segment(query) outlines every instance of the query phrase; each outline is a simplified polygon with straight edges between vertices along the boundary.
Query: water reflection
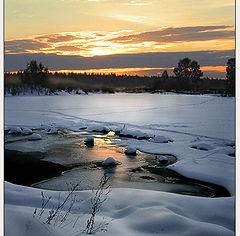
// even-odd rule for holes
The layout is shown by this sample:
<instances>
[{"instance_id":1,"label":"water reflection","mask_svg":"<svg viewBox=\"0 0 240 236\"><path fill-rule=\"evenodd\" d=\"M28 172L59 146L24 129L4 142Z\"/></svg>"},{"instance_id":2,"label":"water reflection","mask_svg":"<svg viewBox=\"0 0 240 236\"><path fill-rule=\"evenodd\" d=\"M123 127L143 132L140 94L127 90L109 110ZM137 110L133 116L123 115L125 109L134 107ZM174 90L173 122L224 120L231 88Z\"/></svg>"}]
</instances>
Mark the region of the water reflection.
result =
<instances>
[{"instance_id":1,"label":"water reflection","mask_svg":"<svg viewBox=\"0 0 240 236\"><path fill-rule=\"evenodd\" d=\"M109 177L112 179L115 177L115 173L117 168L116 166L112 167L103 167L104 173Z\"/></svg>"},{"instance_id":2,"label":"water reflection","mask_svg":"<svg viewBox=\"0 0 240 236\"><path fill-rule=\"evenodd\" d=\"M48 135L43 132L41 134L43 138L40 142L42 146L46 147L45 152L43 155L43 160L61 164L71 169L63 173L61 176L50 179L34 185L39 188L57 190L68 190L70 184L76 184L80 182L79 190L98 188L99 182L104 173L111 177L110 182L111 187L115 188L135 188L155 190L208 197L218 197L229 196L229 193L223 187L191 179L185 178L177 173L169 170L165 167L176 162L177 158L171 155L158 155L137 151L135 157L127 156L124 152L126 148L115 145L116 139L121 140L113 134L100 134L92 133L67 131L57 135ZM112 168L102 166L102 162L109 157L113 157L119 164ZM91 147L87 146L84 142L85 138L90 135L95 136L95 145ZM25 147L26 142L24 140L15 142L20 146ZM6 145L13 148L14 142ZM34 152L31 152L32 158L37 159L34 155ZM26 169L25 173L30 173ZM14 161L16 167L19 168Z\"/></svg>"}]
</instances>

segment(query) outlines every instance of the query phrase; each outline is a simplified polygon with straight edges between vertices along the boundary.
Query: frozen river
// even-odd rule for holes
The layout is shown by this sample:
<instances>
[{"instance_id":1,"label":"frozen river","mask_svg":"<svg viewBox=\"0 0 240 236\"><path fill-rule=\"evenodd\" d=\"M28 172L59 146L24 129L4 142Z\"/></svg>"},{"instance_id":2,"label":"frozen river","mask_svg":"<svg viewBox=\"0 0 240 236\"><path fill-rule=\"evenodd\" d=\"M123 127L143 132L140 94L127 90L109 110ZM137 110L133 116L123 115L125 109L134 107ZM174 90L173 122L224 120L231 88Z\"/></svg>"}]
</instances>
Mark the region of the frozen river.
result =
<instances>
[{"instance_id":1,"label":"frozen river","mask_svg":"<svg viewBox=\"0 0 240 236\"><path fill-rule=\"evenodd\" d=\"M79 131L83 128L90 132L105 126L109 130L115 131L121 129L128 133L141 135L153 138L157 136L172 141L168 143L163 143L154 140L141 140L130 138L119 140L116 136L113 142L118 146L123 147L132 146L142 152L156 154L168 154L178 157L178 162L168 167L184 176L220 185L225 187L233 194L234 190L235 149L234 145L235 137L235 102L234 98L214 96L186 95L166 94L101 94L58 96L27 96L5 97L5 127L16 127L16 126L42 129L47 130L53 126L60 130L65 129L72 130L77 136ZM51 141L50 136L46 136L43 140L36 142L26 142L8 143L7 148L23 151L39 151L48 153L52 150L56 150L53 146L54 140ZM95 156L96 161L103 160L109 156L106 151L105 155L100 154ZM73 152L71 147L69 153ZM71 156L68 161L70 165ZM118 158L116 154L113 158ZM224 171L225 175L221 175Z\"/></svg>"},{"instance_id":2,"label":"frozen river","mask_svg":"<svg viewBox=\"0 0 240 236\"><path fill-rule=\"evenodd\" d=\"M80 122L94 121L126 124L137 127L142 129L153 130L153 132L161 131L187 133L197 135L233 140L235 139L235 102L234 98L211 96L164 94L92 94L88 95L53 96L11 97L5 97L5 125L11 126L14 125L20 125L31 126L49 123L53 123L70 126Z\"/></svg>"}]
</instances>

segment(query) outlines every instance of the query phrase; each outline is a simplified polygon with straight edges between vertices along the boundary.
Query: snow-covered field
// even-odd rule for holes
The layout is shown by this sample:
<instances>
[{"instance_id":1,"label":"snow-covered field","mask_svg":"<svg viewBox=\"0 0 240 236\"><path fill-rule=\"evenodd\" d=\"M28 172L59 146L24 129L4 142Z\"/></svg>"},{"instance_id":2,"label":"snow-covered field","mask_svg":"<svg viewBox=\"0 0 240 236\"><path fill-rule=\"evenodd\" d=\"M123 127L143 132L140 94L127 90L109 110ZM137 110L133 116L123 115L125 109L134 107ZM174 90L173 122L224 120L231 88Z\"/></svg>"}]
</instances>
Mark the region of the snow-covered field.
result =
<instances>
[{"instance_id":1,"label":"snow-covered field","mask_svg":"<svg viewBox=\"0 0 240 236\"><path fill-rule=\"evenodd\" d=\"M67 128L75 131L85 126L89 130L107 129L138 137L152 137L148 140L128 139L119 141L118 145L129 146L145 152L160 154L171 154L177 157L178 161L168 167L187 177L196 179L224 186L233 196L226 198L206 198L154 191L129 189L113 189L107 200L102 206L98 218L99 222L103 222L102 217L110 223L107 232L98 232L98 234L115 235L234 235L235 218L234 214L235 208L235 147L235 99L214 96L143 94L91 94L93 95L59 96L5 97L5 124L6 130L13 127L38 128L48 127ZM5 188L5 212L6 235L78 235L77 231L84 228L89 213L86 209L91 192L87 191L77 193L82 200L79 208L75 207L69 217L69 222L79 215L83 215L79 221L80 226L76 229L70 223L62 228L56 226L43 224L41 219L33 218L33 210L41 205L41 190L14 185L6 183ZM58 198L58 193L53 191L49 192L44 190L56 202Z\"/></svg>"}]
</instances>

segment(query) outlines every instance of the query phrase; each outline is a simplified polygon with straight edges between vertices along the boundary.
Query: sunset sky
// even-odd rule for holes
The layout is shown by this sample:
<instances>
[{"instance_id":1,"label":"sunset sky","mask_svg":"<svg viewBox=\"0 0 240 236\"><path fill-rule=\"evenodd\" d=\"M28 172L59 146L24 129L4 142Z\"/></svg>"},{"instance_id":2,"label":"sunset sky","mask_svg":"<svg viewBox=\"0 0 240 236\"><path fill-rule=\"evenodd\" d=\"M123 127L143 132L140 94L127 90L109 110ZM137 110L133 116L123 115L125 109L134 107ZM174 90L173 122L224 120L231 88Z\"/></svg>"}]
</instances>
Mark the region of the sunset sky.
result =
<instances>
[{"instance_id":1,"label":"sunset sky","mask_svg":"<svg viewBox=\"0 0 240 236\"><path fill-rule=\"evenodd\" d=\"M225 78L226 63L229 57L234 57L235 41L235 0L203 0L199 1L187 0L20 0L5 0L5 71L15 71L25 67L28 60L35 59L47 65L51 70L107 72L126 73L144 75L160 75L165 68L171 73L172 69L182 57L188 57L198 61L203 71L205 76Z\"/></svg>"}]
</instances>

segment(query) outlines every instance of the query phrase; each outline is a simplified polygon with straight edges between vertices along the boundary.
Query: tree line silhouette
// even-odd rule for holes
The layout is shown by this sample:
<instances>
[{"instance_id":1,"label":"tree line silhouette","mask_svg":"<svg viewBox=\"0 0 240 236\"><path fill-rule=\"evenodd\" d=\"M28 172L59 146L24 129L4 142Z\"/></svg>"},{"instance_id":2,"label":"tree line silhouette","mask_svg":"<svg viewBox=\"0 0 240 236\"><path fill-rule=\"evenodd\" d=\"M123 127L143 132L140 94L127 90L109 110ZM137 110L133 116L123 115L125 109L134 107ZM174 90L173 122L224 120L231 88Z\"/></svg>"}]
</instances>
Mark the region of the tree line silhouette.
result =
<instances>
[{"instance_id":1,"label":"tree line silhouette","mask_svg":"<svg viewBox=\"0 0 240 236\"><path fill-rule=\"evenodd\" d=\"M49 93L53 93L58 90L64 90L68 92L76 91L80 89L86 92L96 91L111 92L150 92L169 91L178 92L201 93L218 93L235 95L235 58L231 58L227 61L226 72L226 80L216 79L202 78L203 74L197 61L191 60L188 58L183 58L178 63L178 64L173 71L174 76L169 76L167 71L164 71L161 76L147 76L117 75L114 73L109 74L97 73L61 73L57 72L53 73L49 73L47 66L45 66L41 63L38 64L36 60L28 62L24 71L19 71L16 73L5 73L5 92L11 90L12 95L15 95L19 89L27 89L27 88L40 90L43 88L47 88Z\"/></svg>"}]
</instances>

